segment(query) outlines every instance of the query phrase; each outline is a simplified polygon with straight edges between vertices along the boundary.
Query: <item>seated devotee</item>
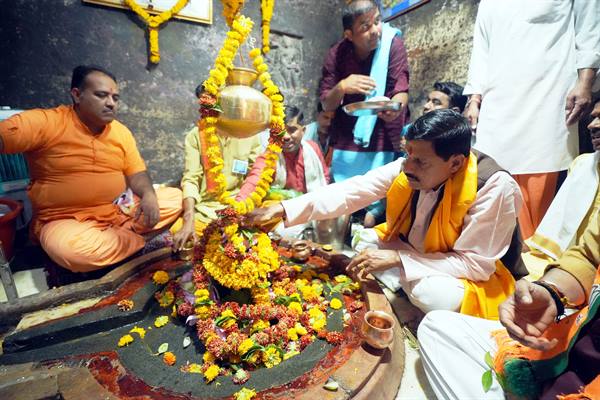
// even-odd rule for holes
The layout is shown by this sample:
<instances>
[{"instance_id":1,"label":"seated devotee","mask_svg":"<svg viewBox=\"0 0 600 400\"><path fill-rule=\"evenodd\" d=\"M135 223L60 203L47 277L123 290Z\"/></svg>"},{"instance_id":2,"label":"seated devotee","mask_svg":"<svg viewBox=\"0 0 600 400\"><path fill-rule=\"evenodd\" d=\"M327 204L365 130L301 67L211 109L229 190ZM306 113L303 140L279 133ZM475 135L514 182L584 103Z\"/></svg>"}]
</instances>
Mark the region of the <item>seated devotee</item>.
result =
<instances>
[{"instance_id":1,"label":"seated devotee","mask_svg":"<svg viewBox=\"0 0 600 400\"><path fill-rule=\"evenodd\" d=\"M421 355L426 373L433 390L439 399L503 399L507 398L570 399L600 399L600 321L599 317L600 289L600 227L597 217L591 219L577 245L569 248L556 261L549 264L539 281L533 282L522 279L516 283L516 291L499 307L500 321L490 321L445 311L435 311L426 315L418 330ZM488 391L484 390L482 383L484 374L488 375ZM567 317L564 310L581 309ZM499 385L496 373L504 383ZM489 370L493 364L494 374ZM489 361L488 352L494 362Z\"/></svg>"},{"instance_id":2,"label":"seated devotee","mask_svg":"<svg viewBox=\"0 0 600 400\"><path fill-rule=\"evenodd\" d=\"M217 211L226 207L213 195L207 190L208 184L204 166L208 163L207 155L200 150L206 147L196 125L186 134L185 143L185 165L181 185L183 192L183 216L170 228L173 235L173 247L180 250L189 239L195 240L209 222L217 218ZM249 169L262 151L259 135L243 139L228 137L217 128L217 133L223 158L223 166L222 171L227 183L226 188L233 196L237 196ZM196 90L197 95L202 94L201 84Z\"/></svg>"},{"instance_id":3,"label":"seated devotee","mask_svg":"<svg viewBox=\"0 0 600 400\"><path fill-rule=\"evenodd\" d=\"M386 222L373 229L364 229L363 250L350 263L348 270L354 274L375 273L389 286L404 289L412 303L424 311L446 309L492 319L497 318L497 307L514 289L514 277L527 275L519 256L521 244L516 234L516 218L522 199L516 182L488 156L471 150L471 131L466 119L453 110L435 110L417 119L407 133L407 159L401 158L366 174L327 186L303 196L256 210L247 216L249 224L259 225L276 217L282 217L288 226L312 220L327 219L349 214L379 199L387 198Z\"/></svg>"},{"instance_id":4,"label":"seated devotee","mask_svg":"<svg viewBox=\"0 0 600 400\"><path fill-rule=\"evenodd\" d=\"M303 120L304 116L301 110L294 105L285 107L285 128L286 133L283 139L282 152L279 156L272 186L272 191L286 198L313 191L330 183L329 171L318 144L311 140L303 140L304 132ZM252 190L255 185L264 166L264 157L260 156L254 165L245 184L241 191ZM300 224L292 228L286 229L279 227L275 230L283 236L298 236L307 224Z\"/></svg>"},{"instance_id":5,"label":"seated devotee","mask_svg":"<svg viewBox=\"0 0 600 400\"><path fill-rule=\"evenodd\" d=\"M427 101L423 107L422 115L437 109L451 109L461 113L463 112L467 101L467 96L462 95L463 87L451 81L443 82L438 81L434 83L433 88L427 95ZM411 124L408 124L403 127L402 134L403 142L405 142L405 136L407 131Z\"/></svg>"},{"instance_id":6,"label":"seated devotee","mask_svg":"<svg viewBox=\"0 0 600 400\"><path fill-rule=\"evenodd\" d=\"M530 250L522 255L524 261L529 271L538 276L548 262L556 261L570 245L577 243L581 235L591 218L596 218L600 203L600 190L598 190L600 161L600 98L598 98L591 113L592 120L588 126L595 152L584 154L575 159L570 166L569 173L533 236L525 241Z\"/></svg>"},{"instance_id":7,"label":"seated devotee","mask_svg":"<svg viewBox=\"0 0 600 400\"><path fill-rule=\"evenodd\" d=\"M88 272L114 264L142 249L145 244L144 234L164 228L177 219L181 211L181 191L173 187L154 190L144 162L136 146L135 140L129 129L115 119L120 97L116 79L111 73L98 66L78 66L73 71L70 94L74 105L26 111L0 122L0 153L24 153L30 170L31 182L28 193L32 203L33 213L31 232L54 262L74 272Z\"/></svg>"},{"instance_id":8,"label":"seated devotee","mask_svg":"<svg viewBox=\"0 0 600 400\"><path fill-rule=\"evenodd\" d=\"M324 156L327 165L330 166L332 151L330 151L329 140L329 128L335 113L334 111L324 111L321 101L317 101L317 120L305 126L305 131L303 140L311 140L319 144L321 151Z\"/></svg>"}]
</instances>

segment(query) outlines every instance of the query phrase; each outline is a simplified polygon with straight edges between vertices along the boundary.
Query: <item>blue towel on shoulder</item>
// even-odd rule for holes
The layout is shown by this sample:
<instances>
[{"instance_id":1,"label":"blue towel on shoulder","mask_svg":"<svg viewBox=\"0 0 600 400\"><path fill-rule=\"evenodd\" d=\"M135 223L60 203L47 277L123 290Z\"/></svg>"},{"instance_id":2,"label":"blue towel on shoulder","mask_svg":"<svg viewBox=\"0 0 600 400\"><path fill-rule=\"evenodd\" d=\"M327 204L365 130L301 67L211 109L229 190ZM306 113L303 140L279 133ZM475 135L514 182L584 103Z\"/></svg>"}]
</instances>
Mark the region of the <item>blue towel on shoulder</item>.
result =
<instances>
[{"instance_id":1,"label":"blue towel on shoulder","mask_svg":"<svg viewBox=\"0 0 600 400\"><path fill-rule=\"evenodd\" d=\"M390 50L393 38L397 35L401 35L401 31L395 28L391 27L388 23L384 23L382 27L382 34L380 46L376 50L373 59L370 73L370 77L376 82L376 90L371 95L366 96L366 100L376 96L385 96L386 85ZM353 132L354 136L354 141L357 145L368 148L377 118L376 114L371 116L362 116L357 119Z\"/></svg>"}]
</instances>

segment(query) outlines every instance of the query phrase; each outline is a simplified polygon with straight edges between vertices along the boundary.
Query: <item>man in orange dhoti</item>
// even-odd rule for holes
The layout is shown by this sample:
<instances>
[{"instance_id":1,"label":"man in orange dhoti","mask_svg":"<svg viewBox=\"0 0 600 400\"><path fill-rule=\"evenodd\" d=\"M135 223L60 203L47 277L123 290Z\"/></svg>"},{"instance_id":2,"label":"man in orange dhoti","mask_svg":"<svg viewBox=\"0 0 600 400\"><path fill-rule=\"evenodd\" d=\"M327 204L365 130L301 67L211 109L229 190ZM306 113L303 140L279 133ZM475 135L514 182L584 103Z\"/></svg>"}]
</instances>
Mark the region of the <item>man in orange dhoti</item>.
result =
<instances>
[{"instance_id":1,"label":"man in orange dhoti","mask_svg":"<svg viewBox=\"0 0 600 400\"><path fill-rule=\"evenodd\" d=\"M181 210L181 190L172 188L164 188L155 192L131 132L115 118L119 97L117 82L111 73L97 66L79 66L74 69L71 86L72 106L61 106L51 109L35 109L18 114L0 123L0 153L24 153L30 169L31 183L28 192L34 212L31 229L33 236L39 240L43 248L56 263L74 272L86 272L102 268L121 261L144 247L145 240L142 234L166 227L177 218ZM130 207L120 207L116 201L127 189L131 188Z\"/></svg>"}]
</instances>

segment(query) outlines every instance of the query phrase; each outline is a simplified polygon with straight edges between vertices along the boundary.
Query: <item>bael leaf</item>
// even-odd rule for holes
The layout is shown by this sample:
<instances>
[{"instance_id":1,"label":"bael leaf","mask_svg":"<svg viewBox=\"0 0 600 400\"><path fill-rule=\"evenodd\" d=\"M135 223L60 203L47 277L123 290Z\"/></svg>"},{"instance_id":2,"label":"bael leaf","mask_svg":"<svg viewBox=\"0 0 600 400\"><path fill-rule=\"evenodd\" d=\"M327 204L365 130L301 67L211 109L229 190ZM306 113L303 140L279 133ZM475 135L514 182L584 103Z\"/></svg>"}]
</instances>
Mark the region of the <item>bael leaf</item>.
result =
<instances>
[{"instance_id":1,"label":"bael leaf","mask_svg":"<svg viewBox=\"0 0 600 400\"><path fill-rule=\"evenodd\" d=\"M188 347L191 343L191 341L190 337L186 336L183 340L183 346L184 348Z\"/></svg>"},{"instance_id":2,"label":"bael leaf","mask_svg":"<svg viewBox=\"0 0 600 400\"><path fill-rule=\"evenodd\" d=\"M489 368L493 370L494 368L493 360L490 352L489 351L485 353L485 357L484 359L486 364Z\"/></svg>"},{"instance_id":3,"label":"bael leaf","mask_svg":"<svg viewBox=\"0 0 600 400\"><path fill-rule=\"evenodd\" d=\"M483 389L485 393L487 393L491 387L493 379L492 374L492 370L488 370L483 373L481 380Z\"/></svg>"},{"instance_id":4,"label":"bael leaf","mask_svg":"<svg viewBox=\"0 0 600 400\"><path fill-rule=\"evenodd\" d=\"M167 343L163 343L159 346L157 354L158 355L162 354L168 351L169 344Z\"/></svg>"}]
</instances>

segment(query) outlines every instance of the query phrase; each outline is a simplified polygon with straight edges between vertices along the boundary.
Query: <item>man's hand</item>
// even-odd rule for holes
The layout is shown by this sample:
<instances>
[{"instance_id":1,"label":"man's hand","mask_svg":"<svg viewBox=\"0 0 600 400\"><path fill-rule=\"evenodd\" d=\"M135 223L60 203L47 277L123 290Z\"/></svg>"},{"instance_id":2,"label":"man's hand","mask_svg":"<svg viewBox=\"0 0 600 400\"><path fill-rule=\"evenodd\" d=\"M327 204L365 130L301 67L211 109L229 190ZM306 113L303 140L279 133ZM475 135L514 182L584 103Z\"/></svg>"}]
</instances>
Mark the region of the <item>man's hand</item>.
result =
<instances>
[{"instance_id":1,"label":"man's hand","mask_svg":"<svg viewBox=\"0 0 600 400\"><path fill-rule=\"evenodd\" d=\"M285 211L281 203L277 203L268 207L262 208L258 208L249 213L245 215L243 225L248 226L261 226L273 221L275 219L284 217Z\"/></svg>"},{"instance_id":2,"label":"man's hand","mask_svg":"<svg viewBox=\"0 0 600 400\"><path fill-rule=\"evenodd\" d=\"M469 101L463 113L465 117L466 117L473 132L476 132L480 111L480 107L481 97L478 95L471 95L473 98ZM475 97L472 96L479 96Z\"/></svg>"},{"instance_id":3,"label":"man's hand","mask_svg":"<svg viewBox=\"0 0 600 400\"><path fill-rule=\"evenodd\" d=\"M367 211L365 214L364 218L363 223L364 228L371 228L375 226L376 222L376 218L371 212Z\"/></svg>"},{"instance_id":4,"label":"man's hand","mask_svg":"<svg viewBox=\"0 0 600 400\"><path fill-rule=\"evenodd\" d=\"M197 239L195 231L193 222L190 224L185 222L182 229L177 232L173 237L173 250L182 250L186 242L187 242L191 239L195 243Z\"/></svg>"},{"instance_id":5,"label":"man's hand","mask_svg":"<svg viewBox=\"0 0 600 400\"><path fill-rule=\"evenodd\" d=\"M156 195L153 191L149 191L140 199L140 204L136 210L134 218L137 220L143 213L143 223L145 227L150 228L156 225L159 221L160 214L159 207Z\"/></svg>"},{"instance_id":6,"label":"man's hand","mask_svg":"<svg viewBox=\"0 0 600 400\"><path fill-rule=\"evenodd\" d=\"M339 84L344 94L357 94L370 95L376 87L376 83L371 77L364 75L357 74L353 74L342 80Z\"/></svg>"},{"instance_id":7,"label":"man's hand","mask_svg":"<svg viewBox=\"0 0 600 400\"><path fill-rule=\"evenodd\" d=\"M499 318L501 323L505 327L512 338L529 347L540 350L548 350L556 345L557 341L555 338L551 341L541 336L551 324L553 324L557 315L557 311L555 303L547 289L522 279L516 283L516 290L508 299L499 306Z\"/></svg>"},{"instance_id":8,"label":"man's hand","mask_svg":"<svg viewBox=\"0 0 600 400\"><path fill-rule=\"evenodd\" d=\"M575 86L567 95L565 111L566 111L566 125L568 126L578 121L584 112L591 103L592 96L591 85L582 82L578 80L577 84Z\"/></svg>"},{"instance_id":9,"label":"man's hand","mask_svg":"<svg viewBox=\"0 0 600 400\"><path fill-rule=\"evenodd\" d=\"M396 111L390 110L386 110L388 111L384 111L377 113L377 116L386 122L391 122L398 118L401 114L401 110Z\"/></svg>"},{"instance_id":10,"label":"man's hand","mask_svg":"<svg viewBox=\"0 0 600 400\"><path fill-rule=\"evenodd\" d=\"M346 268L346 271L355 277L365 278L367 274L377 271L383 271L393 267L402 267L402 262L397 251L393 250L365 249L352 259Z\"/></svg>"}]
</instances>

